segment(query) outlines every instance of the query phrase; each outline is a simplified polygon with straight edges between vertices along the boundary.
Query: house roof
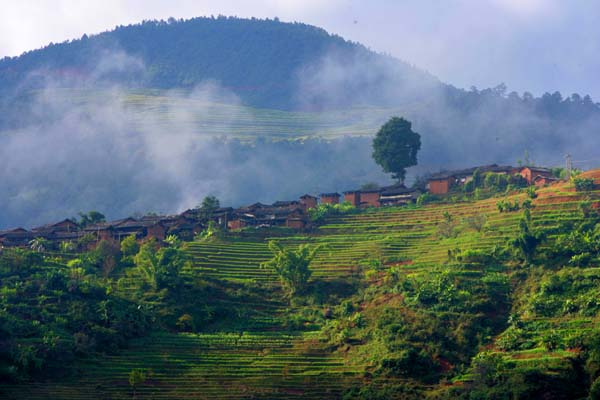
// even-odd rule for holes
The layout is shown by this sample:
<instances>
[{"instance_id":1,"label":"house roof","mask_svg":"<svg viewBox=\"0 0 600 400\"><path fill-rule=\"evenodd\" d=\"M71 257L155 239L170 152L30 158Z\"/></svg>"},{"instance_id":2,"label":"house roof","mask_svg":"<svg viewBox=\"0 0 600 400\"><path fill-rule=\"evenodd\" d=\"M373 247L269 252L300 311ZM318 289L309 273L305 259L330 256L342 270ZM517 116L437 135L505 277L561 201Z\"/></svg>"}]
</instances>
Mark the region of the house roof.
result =
<instances>
[{"instance_id":1,"label":"house roof","mask_svg":"<svg viewBox=\"0 0 600 400\"><path fill-rule=\"evenodd\" d=\"M526 168L531 170L532 172L537 173L552 173L552 170L548 168L543 167L529 166L524 166L518 169L521 171Z\"/></svg>"},{"instance_id":2,"label":"house roof","mask_svg":"<svg viewBox=\"0 0 600 400\"><path fill-rule=\"evenodd\" d=\"M394 185L382 188L381 195L382 197L389 196L401 195L406 194L420 193L422 192L418 189L407 188L407 187L401 184L396 184L398 185Z\"/></svg>"},{"instance_id":3,"label":"house roof","mask_svg":"<svg viewBox=\"0 0 600 400\"><path fill-rule=\"evenodd\" d=\"M348 191L344 191L343 194L345 195L350 194L354 194L362 192L359 190L350 190Z\"/></svg>"},{"instance_id":4,"label":"house roof","mask_svg":"<svg viewBox=\"0 0 600 400\"><path fill-rule=\"evenodd\" d=\"M379 193L383 190L380 188L378 189L361 190L360 189L360 193L363 194L375 193Z\"/></svg>"},{"instance_id":5,"label":"house roof","mask_svg":"<svg viewBox=\"0 0 600 400\"><path fill-rule=\"evenodd\" d=\"M321 192L320 197L340 197L341 195L339 193L335 192L333 193L322 193Z\"/></svg>"},{"instance_id":6,"label":"house roof","mask_svg":"<svg viewBox=\"0 0 600 400\"><path fill-rule=\"evenodd\" d=\"M286 207L300 204L299 201L295 200L290 200L292 201L277 201L274 203L273 204L274 207Z\"/></svg>"},{"instance_id":7,"label":"house roof","mask_svg":"<svg viewBox=\"0 0 600 400\"><path fill-rule=\"evenodd\" d=\"M303 194L305 195L300 196L300 199L307 199L305 198L317 199L317 197L307 194Z\"/></svg>"},{"instance_id":8,"label":"house roof","mask_svg":"<svg viewBox=\"0 0 600 400\"><path fill-rule=\"evenodd\" d=\"M554 181L558 181L561 179L552 176L540 175L536 175L533 179L533 181L538 181L536 180L542 179Z\"/></svg>"},{"instance_id":9,"label":"house roof","mask_svg":"<svg viewBox=\"0 0 600 400\"><path fill-rule=\"evenodd\" d=\"M472 167L464 169L449 171L444 171L430 175L429 180L439 180L451 178L459 178L466 177L471 175L477 170L483 173L490 172L510 172L514 170L514 168L510 166L500 166L496 164L491 164L491 165Z\"/></svg>"},{"instance_id":10,"label":"house roof","mask_svg":"<svg viewBox=\"0 0 600 400\"><path fill-rule=\"evenodd\" d=\"M77 223L72 220L68 218L55 223L46 224L38 227L32 228L32 231L37 232L42 231L46 231L51 230L61 225L61 224L68 223L77 226Z\"/></svg>"}]
</instances>

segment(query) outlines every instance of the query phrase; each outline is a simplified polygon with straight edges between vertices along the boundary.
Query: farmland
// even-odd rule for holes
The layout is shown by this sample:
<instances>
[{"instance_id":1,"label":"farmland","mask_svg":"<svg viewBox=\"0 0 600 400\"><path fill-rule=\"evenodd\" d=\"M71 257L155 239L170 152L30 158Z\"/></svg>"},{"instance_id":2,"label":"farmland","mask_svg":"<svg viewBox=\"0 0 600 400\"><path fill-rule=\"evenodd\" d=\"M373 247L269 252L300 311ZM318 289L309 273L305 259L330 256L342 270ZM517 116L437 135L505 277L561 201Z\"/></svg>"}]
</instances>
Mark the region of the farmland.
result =
<instances>
[{"instance_id":1,"label":"farmland","mask_svg":"<svg viewBox=\"0 0 600 400\"><path fill-rule=\"evenodd\" d=\"M179 272L185 289L203 291L203 296L162 293L139 285L139 276L121 268L106 282L115 296L158 308L157 321L173 319L184 313L210 315L193 327L164 323L131 340L116 352L96 352L76 359L72 372L58 379L32 378L29 382L4 383L0 388L7 398L139 398L216 398L233 399L258 398L421 398L453 398L480 391L509 390L519 398L549 393L560 398L570 389L585 397L588 377L577 377L580 359L594 357L585 352L588 339L598 332L600 309L595 301L600 274L595 253L585 266L561 264L553 253L566 228L596 218L581 211L598 199L600 192L576 192L570 183L539 189L532 203L529 226L547 233L530 264L503 250L522 231L524 211L500 212L496 202L502 199L524 203L528 194L517 191L482 200L446 201L419 206L370 209L327 217L318 227L306 233L289 230L249 229L182 244L182 249L191 259ZM307 293L289 298L273 271L260 266L272 256L267 244L272 240L291 250L303 244L320 247L311 265L312 274ZM129 378L132 370L144 371L144 381L133 385ZM496 378L482 377L480 365L497 368ZM209 311L201 313L181 299L193 299ZM485 223L473 224L475 216ZM527 383L534 376L538 383Z\"/></svg>"},{"instance_id":2,"label":"farmland","mask_svg":"<svg viewBox=\"0 0 600 400\"><path fill-rule=\"evenodd\" d=\"M366 107L358 107L350 109L319 111L285 111L273 109L251 107L243 105L232 95L225 95L201 87L196 90L189 91L173 90L169 91L155 90L131 90L48 89L43 92L33 92L29 95L38 102L46 103L67 104L85 112L86 107L107 106L118 106L117 111L127 116L128 125L146 130L150 128L163 132L180 131L192 133L200 138L222 137L235 138L245 141L261 138L281 140L315 138L332 139L351 136L371 136L382 123L391 115L409 112L418 105L408 104L401 108Z\"/></svg>"}]
</instances>

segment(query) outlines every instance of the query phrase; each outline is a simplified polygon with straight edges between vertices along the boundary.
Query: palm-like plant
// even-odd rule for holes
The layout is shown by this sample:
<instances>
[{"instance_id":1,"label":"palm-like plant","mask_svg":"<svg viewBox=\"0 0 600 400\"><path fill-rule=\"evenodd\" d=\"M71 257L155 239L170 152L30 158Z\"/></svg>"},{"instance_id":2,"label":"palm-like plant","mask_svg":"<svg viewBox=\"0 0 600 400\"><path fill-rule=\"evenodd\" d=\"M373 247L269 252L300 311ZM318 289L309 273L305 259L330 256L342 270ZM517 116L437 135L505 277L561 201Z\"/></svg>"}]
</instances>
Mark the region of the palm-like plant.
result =
<instances>
[{"instance_id":1,"label":"palm-like plant","mask_svg":"<svg viewBox=\"0 0 600 400\"><path fill-rule=\"evenodd\" d=\"M29 243L31 250L38 252L44 252L49 246L49 241L44 238L40 237L39 237L32 239Z\"/></svg>"}]
</instances>

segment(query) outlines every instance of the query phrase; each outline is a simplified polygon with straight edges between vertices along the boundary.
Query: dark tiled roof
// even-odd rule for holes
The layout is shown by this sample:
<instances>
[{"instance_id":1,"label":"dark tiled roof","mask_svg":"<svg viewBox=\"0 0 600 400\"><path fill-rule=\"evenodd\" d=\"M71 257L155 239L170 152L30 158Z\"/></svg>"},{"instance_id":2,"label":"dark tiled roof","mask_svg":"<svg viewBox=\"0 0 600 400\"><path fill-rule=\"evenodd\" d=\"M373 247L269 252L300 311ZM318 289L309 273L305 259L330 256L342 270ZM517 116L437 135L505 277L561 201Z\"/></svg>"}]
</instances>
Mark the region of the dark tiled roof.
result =
<instances>
[{"instance_id":1,"label":"dark tiled roof","mask_svg":"<svg viewBox=\"0 0 600 400\"><path fill-rule=\"evenodd\" d=\"M514 168L510 166L500 166L496 164L491 165L474 167L458 170L450 171L444 171L430 175L429 180L438 180L452 178L459 178L466 177L471 175L477 170L483 173L492 172L504 172L508 173L514 170Z\"/></svg>"},{"instance_id":2,"label":"dark tiled roof","mask_svg":"<svg viewBox=\"0 0 600 400\"><path fill-rule=\"evenodd\" d=\"M529 166L524 166L518 169L521 170L522 170L526 168L530 169L532 172L541 173L551 173L552 171L551 169L543 167Z\"/></svg>"},{"instance_id":3,"label":"dark tiled roof","mask_svg":"<svg viewBox=\"0 0 600 400\"><path fill-rule=\"evenodd\" d=\"M307 194L303 194L305 195L300 196L300 199L307 199L305 198L317 199L317 197Z\"/></svg>"},{"instance_id":4,"label":"dark tiled roof","mask_svg":"<svg viewBox=\"0 0 600 400\"><path fill-rule=\"evenodd\" d=\"M294 200L290 201L277 201L274 203L273 204L274 207L286 207L294 205L298 205L300 204L298 201Z\"/></svg>"},{"instance_id":5,"label":"dark tiled roof","mask_svg":"<svg viewBox=\"0 0 600 400\"><path fill-rule=\"evenodd\" d=\"M361 194L379 193L383 190L380 188L378 189L361 190L360 191Z\"/></svg>"},{"instance_id":6,"label":"dark tiled roof","mask_svg":"<svg viewBox=\"0 0 600 400\"><path fill-rule=\"evenodd\" d=\"M417 189L407 188L403 185L394 185L382 188L381 195L384 196L392 196L405 194L420 193L421 193L421 191Z\"/></svg>"},{"instance_id":7,"label":"dark tiled roof","mask_svg":"<svg viewBox=\"0 0 600 400\"><path fill-rule=\"evenodd\" d=\"M333 193L322 193L321 192L320 197L340 197L341 195L339 193L335 192Z\"/></svg>"}]
</instances>

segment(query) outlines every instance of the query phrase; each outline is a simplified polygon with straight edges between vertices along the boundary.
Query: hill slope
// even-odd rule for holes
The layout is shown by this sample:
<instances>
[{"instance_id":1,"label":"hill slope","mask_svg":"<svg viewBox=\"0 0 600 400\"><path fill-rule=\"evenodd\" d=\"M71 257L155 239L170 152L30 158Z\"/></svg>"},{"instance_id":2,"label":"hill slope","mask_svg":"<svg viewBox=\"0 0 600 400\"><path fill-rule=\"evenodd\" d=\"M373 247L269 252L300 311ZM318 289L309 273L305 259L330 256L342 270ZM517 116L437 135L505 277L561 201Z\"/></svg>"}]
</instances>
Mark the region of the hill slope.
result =
<instances>
[{"instance_id":1,"label":"hill slope","mask_svg":"<svg viewBox=\"0 0 600 400\"><path fill-rule=\"evenodd\" d=\"M0 386L7 398L128 398L133 395L142 398L363 398L367 399L456 398L584 398L598 374L596 341L599 337L600 308L596 299L600 249L585 250L576 235L597 231L600 218L591 206L599 203L599 191L578 193L571 186L562 184L539 190L532 204L529 229L545 231L547 237L530 261L525 263L511 243L521 235L527 211L499 212L496 201L503 200L525 204L526 192L515 192L487 200L432 204L421 207L378 209L328 217L317 230L305 233L252 230L183 245L194 261L180 271L184 285L156 290L144 285L141 273L131 266L109 273L108 285L114 301L136 304L155 323L123 350L104 355L92 351L94 344L84 343L87 356L78 356L72 375L52 380ZM265 244L272 239L292 249L305 242L324 246L311 266L314 274L308 292L291 300L282 293L276 274L258 265L272 255ZM61 323L53 315L71 319L53 308L57 298L67 302L68 295L60 290L60 275L71 273L55 258L54 274L35 277L38 284L51 290L43 297L44 304L27 304L30 285L18 286L10 276L27 270L3 271L5 313L13 318L40 314L49 324ZM19 344L41 349L48 345L47 336L35 337L32 320L17 326L30 336L15 338ZM92 299L98 291L90 290L99 272L88 271L72 294ZM127 381L132 370L143 370L148 376L134 388ZM98 327L88 332L110 341L109 332ZM59 343L68 342L67 332L53 328ZM81 306L68 308L77 315L96 311ZM576 248L577 264L568 252ZM51 361L43 373L51 374ZM483 217L483 227L473 222Z\"/></svg>"},{"instance_id":2,"label":"hill slope","mask_svg":"<svg viewBox=\"0 0 600 400\"><path fill-rule=\"evenodd\" d=\"M59 44L52 44L42 49L28 52L21 56L0 61L0 92L7 91L25 83L25 87L35 88L49 79L63 83L69 80L87 82L110 78L128 86L169 89L178 88L192 88L206 80L213 80L238 94L247 105L283 109L287 109L303 105L300 99L303 69L316 67L328 57L334 56L337 61L368 65L373 64L385 65L399 77L435 83L435 78L406 64L372 52L361 45L349 42L316 27L298 23L284 23L274 20L220 18L197 18L185 21L149 21L141 24L118 27L112 31ZM376 82L392 77L378 76L368 79L372 83L378 83L379 88L368 88L363 76L355 85L354 90L378 90L384 82Z\"/></svg>"}]
</instances>

